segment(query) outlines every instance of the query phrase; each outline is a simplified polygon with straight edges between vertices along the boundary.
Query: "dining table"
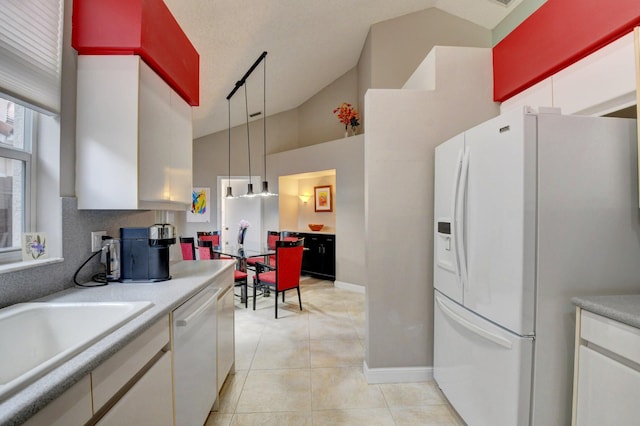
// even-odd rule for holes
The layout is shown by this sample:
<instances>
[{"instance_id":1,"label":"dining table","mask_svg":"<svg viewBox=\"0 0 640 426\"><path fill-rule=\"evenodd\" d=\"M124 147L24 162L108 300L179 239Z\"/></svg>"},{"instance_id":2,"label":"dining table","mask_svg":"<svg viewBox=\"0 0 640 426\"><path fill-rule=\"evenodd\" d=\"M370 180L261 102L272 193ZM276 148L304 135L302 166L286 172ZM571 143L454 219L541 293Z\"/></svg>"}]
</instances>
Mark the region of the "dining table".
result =
<instances>
[{"instance_id":1,"label":"dining table","mask_svg":"<svg viewBox=\"0 0 640 426\"><path fill-rule=\"evenodd\" d=\"M225 256L235 258L238 263L237 269L244 272L247 272L247 259L255 257L263 257L265 263L269 264L269 256L275 255L276 251L275 248L268 248L267 246L253 245L246 245L240 246L227 244L223 246L216 246L212 248L213 252L221 256ZM246 287L242 287L240 297L243 304L247 297L247 292ZM269 296L269 292L265 289L264 294L265 298Z\"/></svg>"}]
</instances>

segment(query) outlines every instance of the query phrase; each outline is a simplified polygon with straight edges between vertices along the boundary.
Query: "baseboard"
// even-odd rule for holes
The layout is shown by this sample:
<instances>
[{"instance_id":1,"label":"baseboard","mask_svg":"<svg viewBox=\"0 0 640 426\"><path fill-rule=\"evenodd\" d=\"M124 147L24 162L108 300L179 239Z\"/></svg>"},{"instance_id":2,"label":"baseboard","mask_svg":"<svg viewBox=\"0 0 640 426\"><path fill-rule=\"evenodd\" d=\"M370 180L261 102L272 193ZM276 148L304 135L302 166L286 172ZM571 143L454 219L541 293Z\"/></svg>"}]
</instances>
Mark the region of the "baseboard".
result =
<instances>
[{"instance_id":1,"label":"baseboard","mask_svg":"<svg viewBox=\"0 0 640 426\"><path fill-rule=\"evenodd\" d=\"M346 290L364 294L366 291L366 287L360 285L339 281L335 280L337 281L334 281L334 287Z\"/></svg>"},{"instance_id":2,"label":"baseboard","mask_svg":"<svg viewBox=\"0 0 640 426\"><path fill-rule=\"evenodd\" d=\"M368 368L366 361L363 362L363 371L368 384L403 383L421 382L428 381L433 379L433 367L409 367L387 368L376 368L372 369Z\"/></svg>"}]
</instances>

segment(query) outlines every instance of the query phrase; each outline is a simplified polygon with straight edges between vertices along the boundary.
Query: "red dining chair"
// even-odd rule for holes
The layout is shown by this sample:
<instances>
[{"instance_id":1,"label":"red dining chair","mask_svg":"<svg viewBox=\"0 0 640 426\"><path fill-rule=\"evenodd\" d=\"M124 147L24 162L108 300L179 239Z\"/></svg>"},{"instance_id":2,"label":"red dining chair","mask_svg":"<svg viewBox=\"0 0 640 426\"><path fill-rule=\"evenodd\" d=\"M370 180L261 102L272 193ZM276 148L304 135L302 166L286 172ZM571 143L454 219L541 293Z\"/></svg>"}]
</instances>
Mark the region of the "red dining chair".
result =
<instances>
[{"instance_id":1,"label":"red dining chair","mask_svg":"<svg viewBox=\"0 0 640 426\"><path fill-rule=\"evenodd\" d=\"M190 237L180 237L180 244L182 255L183 260L195 260L196 258L195 253L195 249L194 238Z\"/></svg>"},{"instance_id":2,"label":"red dining chair","mask_svg":"<svg viewBox=\"0 0 640 426\"><path fill-rule=\"evenodd\" d=\"M304 238L301 238L296 241L276 241L276 255L275 267L263 263L257 262L256 265L257 271L254 277L253 294L253 310L255 310L256 304L256 289L271 290L275 291L275 318L278 319L278 294L282 292L282 301L285 302L285 291L295 288L297 291L300 310L302 310L301 298L299 285L304 245Z\"/></svg>"},{"instance_id":3,"label":"red dining chair","mask_svg":"<svg viewBox=\"0 0 640 426\"><path fill-rule=\"evenodd\" d=\"M244 294L244 300L245 308L248 308L248 299L247 295L248 279L248 273L234 269L234 287L241 287L241 293L240 295L241 301ZM208 240L199 240L198 248L200 260L206 260L217 259L213 256L217 254L212 251L213 246L212 241Z\"/></svg>"},{"instance_id":4,"label":"red dining chair","mask_svg":"<svg viewBox=\"0 0 640 426\"><path fill-rule=\"evenodd\" d=\"M198 241L211 241L213 247L221 247L221 231L198 231L197 233ZM212 254L213 258L218 258L228 260L233 259L228 256L222 256L215 252Z\"/></svg>"},{"instance_id":5,"label":"red dining chair","mask_svg":"<svg viewBox=\"0 0 640 426\"><path fill-rule=\"evenodd\" d=\"M280 233L277 231L268 231L267 236L267 248L270 250L274 250L276 241L280 240ZM251 257L247 258L247 266L255 269L257 262L264 262L264 257L260 256L256 257ZM269 263L271 266L275 266L275 256L271 255L273 256L269 256Z\"/></svg>"}]
</instances>

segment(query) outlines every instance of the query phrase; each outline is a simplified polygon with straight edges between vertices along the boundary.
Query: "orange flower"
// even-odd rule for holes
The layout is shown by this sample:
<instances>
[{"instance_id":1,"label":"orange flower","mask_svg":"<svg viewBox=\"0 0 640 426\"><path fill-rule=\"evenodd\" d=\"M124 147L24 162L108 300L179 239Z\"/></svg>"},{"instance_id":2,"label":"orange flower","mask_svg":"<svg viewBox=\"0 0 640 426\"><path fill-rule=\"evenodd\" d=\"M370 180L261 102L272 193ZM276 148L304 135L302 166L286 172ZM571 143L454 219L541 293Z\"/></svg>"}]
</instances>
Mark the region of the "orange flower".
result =
<instances>
[{"instance_id":1,"label":"orange flower","mask_svg":"<svg viewBox=\"0 0 640 426\"><path fill-rule=\"evenodd\" d=\"M345 125L345 129L350 125L354 128L359 125L359 115L356 109L352 107L351 103L343 102L339 107L333 110L333 113L337 115L339 121Z\"/></svg>"}]
</instances>

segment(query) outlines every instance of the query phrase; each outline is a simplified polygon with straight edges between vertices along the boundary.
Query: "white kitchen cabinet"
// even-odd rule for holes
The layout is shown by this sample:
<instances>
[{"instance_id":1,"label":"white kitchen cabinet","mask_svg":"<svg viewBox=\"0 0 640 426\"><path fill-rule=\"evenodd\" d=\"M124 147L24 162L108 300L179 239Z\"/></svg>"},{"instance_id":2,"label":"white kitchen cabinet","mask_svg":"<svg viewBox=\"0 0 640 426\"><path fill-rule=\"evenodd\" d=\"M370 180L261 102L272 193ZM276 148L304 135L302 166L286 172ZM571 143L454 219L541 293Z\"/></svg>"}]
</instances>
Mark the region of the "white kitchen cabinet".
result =
<instances>
[{"instance_id":1,"label":"white kitchen cabinet","mask_svg":"<svg viewBox=\"0 0 640 426\"><path fill-rule=\"evenodd\" d=\"M28 426L57 426L80 425L85 424L92 416L91 383L89 374L87 375L32 417L23 425Z\"/></svg>"},{"instance_id":2,"label":"white kitchen cabinet","mask_svg":"<svg viewBox=\"0 0 640 426\"><path fill-rule=\"evenodd\" d=\"M137 55L79 55L78 60L76 142L76 191L79 209L136 209L185 210L191 201L192 167L192 130L191 107L148 66Z\"/></svg>"},{"instance_id":3,"label":"white kitchen cabinet","mask_svg":"<svg viewBox=\"0 0 640 426\"><path fill-rule=\"evenodd\" d=\"M96 424L101 426L142 425L173 426L173 411L171 365L171 353L164 353L153 365L128 391Z\"/></svg>"},{"instance_id":4,"label":"white kitchen cabinet","mask_svg":"<svg viewBox=\"0 0 640 426\"><path fill-rule=\"evenodd\" d=\"M93 397L94 416L100 421L96 424L107 425L138 424L173 425L173 388L171 358L169 349L170 337L170 325L168 316L158 321L142 334L95 369L91 374Z\"/></svg>"},{"instance_id":5,"label":"white kitchen cabinet","mask_svg":"<svg viewBox=\"0 0 640 426\"><path fill-rule=\"evenodd\" d=\"M635 425L640 417L640 406L637 402L637 391L640 387L640 330L614 320L577 308L577 331L574 382L574 394L573 425L585 426L598 425Z\"/></svg>"},{"instance_id":6,"label":"white kitchen cabinet","mask_svg":"<svg viewBox=\"0 0 640 426\"><path fill-rule=\"evenodd\" d=\"M503 102L500 107L501 113L525 105L536 107L553 107L560 108L563 114L572 114L601 116L636 104L636 74L634 40L634 33L629 33L531 87Z\"/></svg>"},{"instance_id":7,"label":"white kitchen cabinet","mask_svg":"<svg viewBox=\"0 0 640 426\"><path fill-rule=\"evenodd\" d=\"M219 393L229 373L233 372L235 360L234 320L235 305L234 296L234 286L233 284L223 292L219 298L217 304L217 388Z\"/></svg>"},{"instance_id":8,"label":"white kitchen cabinet","mask_svg":"<svg viewBox=\"0 0 640 426\"><path fill-rule=\"evenodd\" d=\"M561 108L563 114L602 115L636 104L636 76L633 33L629 33L583 59L560 71L552 77L554 106Z\"/></svg>"},{"instance_id":9,"label":"white kitchen cabinet","mask_svg":"<svg viewBox=\"0 0 640 426\"><path fill-rule=\"evenodd\" d=\"M144 369L146 365L168 346L170 341L169 322L169 316L156 323L126 346L100 365L91 373L92 381L94 411L96 412L105 405L137 374Z\"/></svg>"}]
</instances>

